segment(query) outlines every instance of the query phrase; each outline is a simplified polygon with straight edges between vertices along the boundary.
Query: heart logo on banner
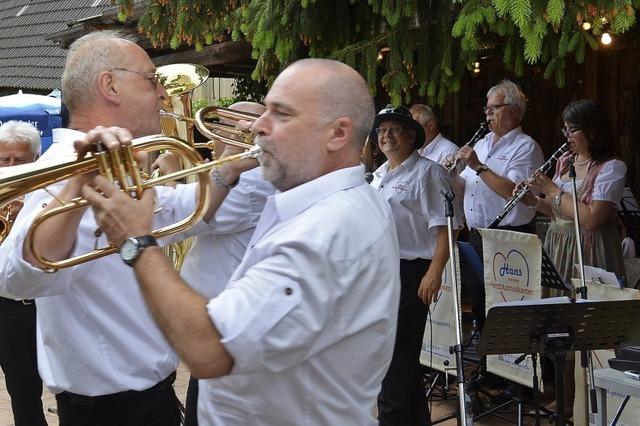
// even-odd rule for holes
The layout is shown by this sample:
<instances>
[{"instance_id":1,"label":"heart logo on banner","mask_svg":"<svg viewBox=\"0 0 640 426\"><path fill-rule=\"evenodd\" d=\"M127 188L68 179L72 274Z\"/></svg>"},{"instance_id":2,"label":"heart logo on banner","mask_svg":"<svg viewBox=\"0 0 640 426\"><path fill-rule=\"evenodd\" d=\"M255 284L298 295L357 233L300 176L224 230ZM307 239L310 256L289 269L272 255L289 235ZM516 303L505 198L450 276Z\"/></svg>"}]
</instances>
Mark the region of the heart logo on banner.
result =
<instances>
[{"instance_id":1,"label":"heart logo on banner","mask_svg":"<svg viewBox=\"0 0 640 426\"><path fill-rule=\"evenodd\" d=\"M529 287L529 266L527 260L520 251L514 249L508 252L506 256L500 252L496 252L493 259L493 271L494 281L498 287L507 288L505 287L516 288L525 288ZM504 301L509 301L505 296L501 288L500 293ZM511 294L516 293L513 291L509 291ZM520 299L524 300L524 294Z\"/></svg>"}]
</instances>

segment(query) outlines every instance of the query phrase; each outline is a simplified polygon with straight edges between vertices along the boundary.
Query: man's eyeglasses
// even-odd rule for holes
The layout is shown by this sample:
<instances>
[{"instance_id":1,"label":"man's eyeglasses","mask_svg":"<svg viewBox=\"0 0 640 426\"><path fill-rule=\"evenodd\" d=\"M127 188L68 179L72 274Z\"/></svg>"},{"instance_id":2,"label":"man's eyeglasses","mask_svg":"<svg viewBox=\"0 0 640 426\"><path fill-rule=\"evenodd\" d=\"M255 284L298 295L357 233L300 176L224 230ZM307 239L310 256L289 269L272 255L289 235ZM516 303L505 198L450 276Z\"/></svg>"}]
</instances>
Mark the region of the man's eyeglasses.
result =
<instances>
[{"instance_id":1,"label":"man's eyeglasses","mask_svg":"<svg viewBox=\"0 0 640 426\"><path fill-rule=\"evenodd\" d=\"M570 126L568 127L562 127L561 130L562 134L566 137L564 138L568 138L572 136L579 131L582 129L576 126Z\"/></svg>"},{"instance_id":2,"label":"man's eyeglasses","mask_svg":"<svg viewBox=\"0 0 640 426\"><path fill-rule=\"evenodd\" d=\"M150 72L145 72L134 70L123 68L114 68L110 71L124 71L133 73L141 75L144 78L150 81L155 89L157 86L160 76L159 74Z\"/></svg>"},{"instance_id":3,"label":"man's eyeglasses","mask_svg":"<svg viewBox=\"0 0 640 426\"><path fill-rule=\"evenodd\" d=\"M400 126L390 126L392 127L384 128L376 128L375 131L379 138L380 137L381 137L388 132L393 136L399 135L402 131L406 129L406 127Z\"/></svg>"},{"instance_id":4,"label":"man's eyeglasses","mask_svg":"<svg viewBox=\"0 0 640 426\"><path fill-rule=\"evenodd\" d=\"M511 104L506 103L502 103L504 104L490 105L483 107L483 112L486 114L492 114L498 109L505 106L509 105Z\"/></svg>"}]
</instances>

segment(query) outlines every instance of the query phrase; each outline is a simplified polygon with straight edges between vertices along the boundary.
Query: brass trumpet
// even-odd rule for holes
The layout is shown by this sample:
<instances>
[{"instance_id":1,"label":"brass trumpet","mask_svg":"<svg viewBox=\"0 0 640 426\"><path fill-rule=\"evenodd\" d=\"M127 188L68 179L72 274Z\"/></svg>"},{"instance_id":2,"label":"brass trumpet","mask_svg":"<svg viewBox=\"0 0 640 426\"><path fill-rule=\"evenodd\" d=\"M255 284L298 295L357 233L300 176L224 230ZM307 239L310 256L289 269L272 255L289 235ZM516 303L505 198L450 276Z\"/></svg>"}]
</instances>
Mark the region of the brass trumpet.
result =
<instances>
[{"instance_id":1,"label":"brass trumpet","mask_svg":"<svg viewBox=\"0 0 640 426\"><path fill-rule=\"evenodd\" d=\"M254 135L248 132L237 129L232 125L220 122L212 121L215 118L219 118L234 121L239 121L241 120L253 122L259 118L259 115L248 113L226 108L213 106L208 106L197 111L194 118L161 110L160 115L193 124L198 131L211 142L200 144L193 144L197 148L205 148L213 150L214 144L210 141L218 141L225 144L245 149L249 149L253 147Z\"/></svg>"},{"instance_id":2,"label":"brass trumpet","mask_svg":"<svg viewBox=\"0 0 640 426\"><path fill-rule=\"evenodd\" d=\"M10 172L0 172L0 208L25 194L68 179L75 175L90 172L99 172L111 181L117 182L122 190L139 198L145 189L190 175L196 175L200 194L195 210L190 216L176 223L153 231L152 236L159 238L184 231L197 223L202 217L210 201L209 188L211 184L208 171L223 163L248 158L255 158L263 151L257 146L248 151L211 162L202 162L202 158L196 150L177 138L156 135L134 139L133 144L114 151L91 153L81 159L55 164L32 163ZM26 243L39 263L52 270L69 267L105 256L116 252L119 248L112 244L75 257L59 261L52 261L43 257L34 243L33 235L39 225L53 215L88 206L89 202L80 197L72 200L62 206L48 211L38 216L27 233ZM196 166L144 181L133 152L151 152L159 150L173 151L192 162Z\"/></svg>"}]
</instances>

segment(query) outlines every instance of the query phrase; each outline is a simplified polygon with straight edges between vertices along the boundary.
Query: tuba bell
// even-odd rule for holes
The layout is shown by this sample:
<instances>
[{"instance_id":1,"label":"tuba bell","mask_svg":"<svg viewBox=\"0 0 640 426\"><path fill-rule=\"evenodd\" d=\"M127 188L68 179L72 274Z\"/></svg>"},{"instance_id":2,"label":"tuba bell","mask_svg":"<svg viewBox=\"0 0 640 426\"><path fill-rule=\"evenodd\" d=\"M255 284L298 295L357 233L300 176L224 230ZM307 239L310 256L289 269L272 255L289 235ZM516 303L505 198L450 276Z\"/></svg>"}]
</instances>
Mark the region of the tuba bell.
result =
<instances>
[{"instance_id":1,"label":"tuba bell","mask_svg":"<svg viewBox=\"0 0 640 426\"><path fill-rule=\"evenodd\" d=\"M156 70L159 80L169 96L165 103L164 110L172 114L177 108L182 110L180 115L187 117L193 117L192 104L193 91L207 80L209 76L209 71L203 65L183 63L160 66ZM164 135L179 137L187 141L190 145L194 145L194 126L191 122L186 122L186 128L181 132L178 128L177 123L171 119L173 116L169 114L165 114L161 121L162 130Z\"/></svg>"}]
</instances>

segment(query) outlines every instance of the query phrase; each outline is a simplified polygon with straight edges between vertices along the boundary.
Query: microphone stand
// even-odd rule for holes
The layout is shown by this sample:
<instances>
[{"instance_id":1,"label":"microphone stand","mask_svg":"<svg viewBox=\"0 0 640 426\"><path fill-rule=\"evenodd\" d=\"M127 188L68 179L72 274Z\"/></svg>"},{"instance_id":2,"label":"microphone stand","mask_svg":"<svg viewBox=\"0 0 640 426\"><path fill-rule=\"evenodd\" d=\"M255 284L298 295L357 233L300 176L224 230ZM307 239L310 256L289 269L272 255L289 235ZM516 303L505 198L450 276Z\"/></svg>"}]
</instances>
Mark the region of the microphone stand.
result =
<instances>
[{"instance_id":1,"label":"microphone stand","mask_svg":"<svg viewBox=\"0 0 640 426\"><path fill-rule=\"evenodd\" d=\"M440 190L445 200L445 215L447 218L448 240L450 259L450 270L451 276L454 311L455 331L455 346L450 347L450 353L455 353L456 365L456 371L458 386L459 412L459 419L458 424L470 426L473 425L473 421L470 398L466 391L466 387L464 375L463 356L462 336L461 315L459 307L459 301L458 282L456 272L456 259L454 247L453 224L453 218L454 214L453 205L453 200L455 196L452 190L447 192Z\"/></svg>"},{"instance_id":2,"label":"microphone stand","mask_svg":"<svg viewBox=\"0 0 640 426\"><path fill-rule=\"evenodd\" d=\"M573 155L569 160L569 176L572 182L572 197L574 216L575 235L581 285L578 290L582 300L587 300L587 289L585 277L581 238L577 194L576 173L574 163L577 155ZM591 413L598 413L596 391L594 384L594 371L591 351L581 351L581 364L582 368L586 368L589 378L589 391L591 406ZM559 414L563 415L564 413Z\"/></svg>"}]
</instances>

